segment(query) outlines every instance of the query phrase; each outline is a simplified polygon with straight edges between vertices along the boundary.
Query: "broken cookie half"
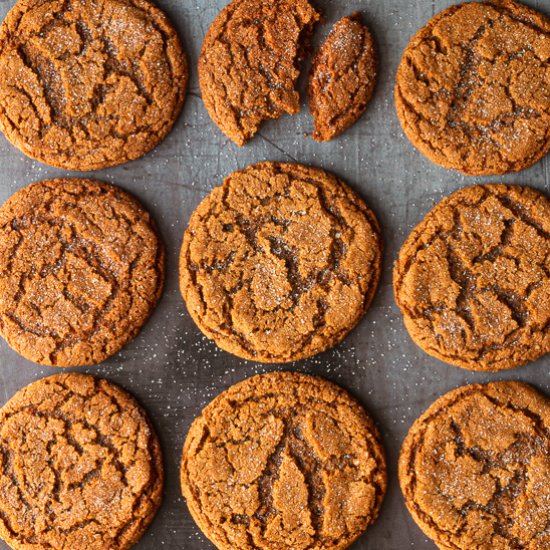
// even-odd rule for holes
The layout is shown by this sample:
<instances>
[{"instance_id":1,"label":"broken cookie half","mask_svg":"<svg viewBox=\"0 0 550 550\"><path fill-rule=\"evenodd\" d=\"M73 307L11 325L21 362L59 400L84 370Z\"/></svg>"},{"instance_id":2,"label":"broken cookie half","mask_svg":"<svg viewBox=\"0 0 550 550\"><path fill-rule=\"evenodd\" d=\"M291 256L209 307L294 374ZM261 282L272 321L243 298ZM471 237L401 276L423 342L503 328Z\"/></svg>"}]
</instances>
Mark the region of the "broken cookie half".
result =
<instances>
[{"instance_id":1,"label":"broken cookie half","mask_svg":"<svg viewBox=\"0 0 550 550\"><path fill-rule=\"evenodd\" d=\"M226 136L241 146L254 136L264 120L279 118L283 113L295 114L299 112L300 95L295 88L300 72L299 67L306 45L316 23L320 20L320 16L306 0L233 0L218 15L206 34L199 61L199 80L203 101L211 117Z\"/></svg>"},{"instance_id":2,"label":"broken cookie half","mask_svg":"<svg viewBox=\"0 0 550 550\"><path fill-rule=\"evenodd\" d=\"M318 141L328 141L341 134L356 122L365 111L374 91L377 72L377 63L374 42L371 34L357 12L337 22L314 58L308 82L308 93L311 112L314 118L314 127L313 138Z\"/></svg>"}]
</instances>

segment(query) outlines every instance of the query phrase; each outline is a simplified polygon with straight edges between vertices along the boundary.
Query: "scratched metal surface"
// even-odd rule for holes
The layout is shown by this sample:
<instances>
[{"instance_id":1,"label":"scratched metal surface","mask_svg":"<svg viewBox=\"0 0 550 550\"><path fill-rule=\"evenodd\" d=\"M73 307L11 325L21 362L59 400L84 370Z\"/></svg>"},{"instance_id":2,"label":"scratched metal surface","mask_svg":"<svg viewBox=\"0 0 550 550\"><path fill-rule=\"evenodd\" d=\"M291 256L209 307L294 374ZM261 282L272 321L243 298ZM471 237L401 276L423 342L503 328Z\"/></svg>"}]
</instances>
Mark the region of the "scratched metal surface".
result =
<instances>
[{"instance_id":1,"label":"scratched metal surface","mask_svg":"<svg viewBox=\"0 0 550 550\"><path fill-rule=\"evenodd\" d=\"M439 395L462 384L502 379L519 379L530 382L550 395L549 357L509 373L491 375L471 373L445 364L426 355L410 341L393 300L390 270L399 248L409 232L440 198L469 183L500 181L528 184L549 193L549 157L523 173L502 178L467 178L435 166L412 148L401 131L394 111L392 90L395 71L403 50L413 33L437 12L453 3L446 0L355 0L351 1L313 0L325 15L328 25L318 30L317 40L326 33L331 23L357 9L363 13L374 34L380 55L380 77L375 97L362 120L332 144L317 144L303 134L311 131L311 121L304 107L301 114L266 124L251 143L241 150L225 138L211 122L200 100L195 66L204 33L226 0L158 0L179 30L193 67L190 90L183 113L170 136L151 154L127 165L93 173L94 177L115 183L137 195L156 217L168 249L167 284L162 301L139 337L120 353L100 366L84 370L117 382L137 396L151 416L162 441L167 471L164 503L150 529L138 545L138 549L194 550L214 548L196 528L180 495L178 469L181 448L190 423L208 401L231 384L257 373L280 368L242 361L217 349L200 334L188 315L178 290L177 259L182 236L190 215L201 199L229 173L250 163L263 160L298 161L332 170L358 191L375 211L382 225L385 242L385 267L380 289L367 316L340 346L315 358L284 367L324 376L350 390L369 410L381 428L389 462L389 489L378 522L352 547L356 550L378 549L391 550L436 548L417 528L406 511L396 479L396 463L401 443L413 420ZM33 181L68 174L27 159L0 136L0 202L6 200L12 193ZM13 353L2 339L0 343L0 405L25 384L60 371L36 366ZM532 0L527 3L550 15L550 0ZM14 0L0 0L0 18L4 17Z\"/></svg>"}]
</instances>

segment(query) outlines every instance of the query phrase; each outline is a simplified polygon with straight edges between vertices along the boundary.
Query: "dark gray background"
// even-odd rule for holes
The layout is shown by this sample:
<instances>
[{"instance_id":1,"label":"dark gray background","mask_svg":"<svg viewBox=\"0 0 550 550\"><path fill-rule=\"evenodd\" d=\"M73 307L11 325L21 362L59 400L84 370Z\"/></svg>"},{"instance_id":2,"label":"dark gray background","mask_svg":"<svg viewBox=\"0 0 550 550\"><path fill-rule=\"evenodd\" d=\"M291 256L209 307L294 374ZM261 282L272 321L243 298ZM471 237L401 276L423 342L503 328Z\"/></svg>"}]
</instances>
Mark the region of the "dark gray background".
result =
<instances>
[{"instance_id":1,"label":"dark gray background","mask_svg":"<svg viewBox=\"0 0 550 550\"><path fill-rule=\"evenodd\" d=\"M199 550L213 548L195 526L180 495L178 472L179 460L185 434L193 418L215 395L234 383L255 374L279 368L294 369L326 377L351 391L369 410L381 428L389 462L389 489L379 519L353 547L357 550L435 549L415 525L405 509L396 476L396 463L401 443L413 420L438 396L462 384L502 379L522 379L550 394L549 357L514 371L492 375L469 372L445 364L425 354L409 340L391 292L391 267L399 248L410 231L442 197L470 183L503 181L528 184L548 193L550 156L520 174L494 178L468 178L433 165L410 145L399 127L393 104L393 81L399 58L411 36L436 13L454 2L440 0L312 0L325 16L328 24L317 29L316 42L327 33L331 23L355 10L361 11L373 31L380 55L380 76L375 96L365 116L354 127L330 144L318 144L303 135L313 128L304 102L301 114L265 124L260 134L242 149L225 138L209 118L201 102L196 73L196 63L204 33L226 0L158 0L179 30L192 66L190 88L184 111L172 133L154 152L139 160L120 167L93 173L94 177L118 184L138 196L155 216L168 249L167 286L160 305L137 339L107 363L84 370L117 382L137 396L151 416L162 441L166 470L165 501L153 524L136 549ZM382 226L385 243L385 265L380 289L367 316L339 347L309 360L281 367L244 362L220 350L202 336L189 317L178 290L178 253L189 216L200 200L228 174L253 162L266 160L297 161L332 170L357 190L374 210ZM32 181L68 174L25 158L0 135L0 202ZM0 405L18 390L35 379L60 372L53 368L41 368L20 357L0 340ZM550 16L550 0L527 1ZM14 1L0 0L0 18L4 17Z\"/></svg>"}]
</instances>

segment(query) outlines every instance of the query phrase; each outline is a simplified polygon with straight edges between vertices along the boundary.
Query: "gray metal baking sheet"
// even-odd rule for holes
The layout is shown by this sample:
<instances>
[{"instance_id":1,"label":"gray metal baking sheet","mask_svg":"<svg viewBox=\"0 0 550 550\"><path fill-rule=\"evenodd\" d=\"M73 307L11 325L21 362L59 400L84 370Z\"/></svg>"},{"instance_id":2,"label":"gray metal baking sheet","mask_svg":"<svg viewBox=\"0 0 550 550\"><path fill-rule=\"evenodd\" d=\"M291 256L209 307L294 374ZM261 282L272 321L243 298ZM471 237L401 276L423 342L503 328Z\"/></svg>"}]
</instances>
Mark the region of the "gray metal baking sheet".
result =
<instances>
[{"instance_id":1,"label":"gray metal baking sheet","mask_svg":"<svg viewBox=\"0 0 550 550\"><path fill-rule=\"evenodd\" d=\"M113 380L137 396L152 418L163 445L166 473L164 505L136 550L208 550L214 548L195 526L180 495L178 468L182 444L191 421L214 396L234 383L255 374L276 369L293 369L326 377L351 391L367 408L380 426L389 461L389 488L379 519L352 549L369 550L435 549L408 516L397 481L396 466L400 445L411 423L436 397L462 384L502 379L521 379L550 394L550 356L519 369L493 375L469 372L445 364L425 354L410 341L394 302L391 285L391 268L399 248L410 231L442 197L468 184L502 181L532 185L550 195L549 157L519 174L504 177L468 178L433 165L410 145L400 129L393 103L393 81L399 59L410 38L432 15L454 3L441 0L311 0L325 14L327 25L317 29L316 41L326 34L332 22L358 9L373 30L380 56L380 77L375 96L365 116L345 134L329 144L318 144L304 135L313 129L304 100L301 114L267 123L249 145L241 149L225 138L209 118L200 98L195 67L205 31L227 0L157 0L179 30L192 66L190 88L183 114L170 135L156 150L142 159L119 167L87 174L117 184L138 196L157 220L168 250L167 283L162 301L140 335L121 352L103 364L84 371ZM384 275L370 312L341 345L315 358L284 366L264 365L243 361L224 352L202 336L190 318L178 290L178 255L182 237L191 212L208 192L221 183L224 176L251 163L264 160L297 161L331 170L350 184L372 206L382 226L385 244ZM0 202L33 181L64 175L83 175L61 171L27 159L0 136ZM25 385L44 376L59 373L59 369L38 367L20 357L2 340L0 344L0 406ZM528 4L550 15L550 0L527 0ZM13 0L0 0L0 18L13 6Z\"/></svg>"}]
</instances>

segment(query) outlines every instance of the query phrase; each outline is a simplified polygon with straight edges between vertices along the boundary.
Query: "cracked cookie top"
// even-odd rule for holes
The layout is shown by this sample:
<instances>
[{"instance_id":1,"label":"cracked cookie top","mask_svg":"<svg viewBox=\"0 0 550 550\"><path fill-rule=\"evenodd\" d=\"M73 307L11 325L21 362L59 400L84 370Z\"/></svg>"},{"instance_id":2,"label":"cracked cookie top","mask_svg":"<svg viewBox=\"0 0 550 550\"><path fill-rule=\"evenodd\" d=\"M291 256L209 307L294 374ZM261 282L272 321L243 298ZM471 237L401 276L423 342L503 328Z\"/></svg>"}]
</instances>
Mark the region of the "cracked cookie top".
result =
<instances>
[{"instance_id":1,"label":"cracked cookie top","mask_svg":"<svg viewBox=\"0 0 550 550\"><path fill-rule=\"evenodd\" d=\"M351 16L342 18L334 27L312 62L308 85L308 92L310 103L310 109L314 118L315 126L313 138L318 141L329 141L343 132L356 122L364 112L372 96L376 82L377 62L373 39L368 28L363 22L358 12Z\"/></svg>"},{"instance_id":2,"label":"cracked cookie top","mask_svg":"<svg viewBox=\"0 0 550 550\"><path fill-rule=\"evenodd\" d=\"M381 241L377 222L373 214L361 199L336 177L324 171L300 165L265 162L232 174L202 202L192 216L184 238L180 261L181 290L191 315L201 330L225 350L247 359L268 362L288 362L308 357L334 346L358 323L370 304L378 284L381 265Z\"/></svg>"},{"instance_id":3,"label":"cracked cookie top","mask_svg":"<svg viewBox=\"0 0 550 550\"><path fill-rule=\"evenodd\" d=\"M32 184L16 193L0 208L0 332L12 348L29 360L46 365L63 367L96 364L118 351L139 332L161 295L164 277L164 249L151 217L135 199L119 188L92 180L71 178L44 181Z\"/></svg>"},{"instance_id":4,"label":"cracked cookie top","mask_svg":"<svg viewBox=\"0 0 550 550\"><path fill-rule=\"evenodd\" d=\"M320 17L307 0L233 0L221 11L212 24L205 37L198 65L200 86L204 103L212 119L226 136L241 146L254 136L264 120L278 118L285 113L294 114L300 111L300 98L295 86L299 76L299 66L314 26Z\"/></svg>"},{"instance_id":5,"label":"cracked cookie top","mask_svg":"<svg viewBox=\"0 0 550 550\"><path fill-rule=\"evenodd\" d=\"M144 412L131 396L114 384L84 374L63 374L42 379L19 391L0 411L0 535L12 548L20 550L62 550L73 549L100 550L127 550L140 538L153 518L162 500L163 472L160 446Z\"/></svg>"},{"instance_id":6,"label":"cracked cookie top","mask_svg":"<svg viewBox=\"0 0 550 550\"><path fill-rule=\"evenodd\" d=\"M188 76L187 62L175 30L161 11L145 0L18 0L0 28L0 127L10 141L28 156L50 165L72 170L94 170L123 163L140 157L155 147L168 133L180 112L184 100Z\"/></svg>"},{"instance_id":7,"label":"cracked cookie top","mask_svg":"<svg viewBox=\"0 0 550 550\"><path fill-rule=\"evenodd\" d=\"M182 489L191 513L199 526L218 548L225 550L241 549L318 550L348 548L376 518L386 490L386 464L377 429L362 407L343 389L320 378L295 373L285 372L257 376L231 387L207 406L191 426L184 447L181 469Z\"/></svg>"},{"instance_id":8,"label":"cracked cookie top","mask_svg":"<svg viewBox=\"0 0 550 550\"><path fill-rule=\"evenodd\" d=\"M515 382L498 382L463 387L448 393L437 400L413 425L404 443L399 464L399 478L409 511L418 525L442 550L465 550L478 549L507 550L512 549L539 550L550 547L550 484L550 401L527 384Z\"/></svg>"},{"instance_id":9,"label":"cracked cookie top","mask_svg":"<svg viewBox=\"0 0 550 550\"><path fill-rule=\"evenodd\" d=\"M431 160L444 167L459 170L468 175L501 174L520 171L541 159L550 149L550 21L542 14L510 0L491 0L486 2L455 5L440 13L416 34L405 51L397 73L395 91L397 112L404 131L413 144Z\"/></svg>"},{"instance_id":10,"label":"cracked cookie top","mask_svg":"<svg viewBox=\"0 0 550 550\"><path fill-rule=\"evenodd\" d=\"M395 298L404 316L406 326L413 340L428 353L454 365L473 370L497 371L519 366L542 356L550 351L550 200L532 188L509 185L483 185L465 188L451 195L434 208L414 230L403 245L394 272Z\"/></svg>"}]
</instances>

